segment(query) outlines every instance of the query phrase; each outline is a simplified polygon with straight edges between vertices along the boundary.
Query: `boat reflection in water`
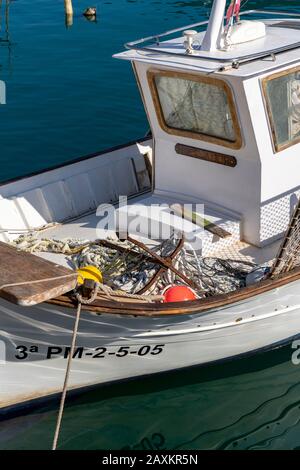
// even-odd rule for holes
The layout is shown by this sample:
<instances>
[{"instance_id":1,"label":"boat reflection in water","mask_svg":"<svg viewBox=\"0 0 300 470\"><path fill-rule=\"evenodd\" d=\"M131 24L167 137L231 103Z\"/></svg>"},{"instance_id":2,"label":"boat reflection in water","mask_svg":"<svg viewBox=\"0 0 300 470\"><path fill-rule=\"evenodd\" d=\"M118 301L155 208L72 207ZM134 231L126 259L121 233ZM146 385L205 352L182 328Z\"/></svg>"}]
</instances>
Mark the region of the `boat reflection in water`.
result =
<instances>
[{"instance_id":1,"label":"boat reflection in water","mask_svg":"<svg viewBox=\"0 0 300 470\"><path fill-rule=\"evenodd\" d=\"M294 449L300 447L300 425L299 420L300 398L300 366L293 365L291 359L293 350L289 347L263 354L254 358L224 364L222 368L214 366L183 371L98 389L71 400L65 411L63 421L60 448L67 449L76 449L79 445L83 449L142 449L146 450L229 449ZM57 406L35 411L31 416L15 417L5 421L0 432L1 447L7 449L46 449L50 447L57 413Z\"/></svg>"},{"instance_id":2,"label":"boat reflection in water","mask_svg":"<svg viewBox=\"0 0 300 470\"><path fill-rule=\"evenodd\" d=\"M11 70L11 52L12 44L10 36L9 19L10 8L11 0L0 0L0 45L2 54L1 55L3 59L3 47L6 47L7 51L7 60L8 70ZM0 69L4 64L0 62Z\"/></svg>"}]
</instances>

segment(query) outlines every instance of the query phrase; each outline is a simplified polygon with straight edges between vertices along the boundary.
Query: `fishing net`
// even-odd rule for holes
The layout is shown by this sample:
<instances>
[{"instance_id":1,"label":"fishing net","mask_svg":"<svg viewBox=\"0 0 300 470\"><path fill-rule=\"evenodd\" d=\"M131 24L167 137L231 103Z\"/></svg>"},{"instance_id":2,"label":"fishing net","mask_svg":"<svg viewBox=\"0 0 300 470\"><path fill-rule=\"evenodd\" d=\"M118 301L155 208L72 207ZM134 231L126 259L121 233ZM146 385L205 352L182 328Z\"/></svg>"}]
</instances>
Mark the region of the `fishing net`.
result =
<instances>
[{"instance_id":1,"label":"fishing net","mask_svg":"<svg viewBox=\"0 0 300 470\"><path fill-rule=\"evenodd\" d=\"M129 293L136 293L143 289L146 285L157 272L160 267L157 263L151 262L142 250L128 241L110 240L111 246L103 246L100 241L93 241L78 239L62 239L38 238L33 234L26 234L11 242L15 247L23 251L34 253L50 252L51 253L62 254L68 257L69 265L75 270L88 265L93 265L100 269L103 276L103 282L110 287L123 290ZM150 248L152 251L165 258L170 256L176 247L177 240L171 238L158 245Z\"/></svg>"},{"instance_id":2,"label":"fishing net","mask_svg":"<svg viewBox=\"0 0 300 470\"><path fill-rule=\"evenodd\" d=\"M103 283L113 289L121 290L129 294L137 294L142 291L150 295L159 295L170 285L182 284L182 279L169 269L161 270L161 266L154 261L140 248L128 241L111 240L111 246L102 246L103 241L91 241L76 239L66 239L62 240L42 238L26 234L11 243L19 249L32 253L50 252L63 254L68 257L71 268L76 269L92 264L101 270L103 277ZM252 271L255 265L245 261L226 260L217 258L203 258L198 255L189 244L185 243L172 260L172 265L181 273L193 281L199 287L194 291L199 297L210 296L227 293L246 286L246 276ZM170 259L178 247L178 237L174 236L169 239L151 247L151 251L164 258ZM159 270L162 271L159 276L155 277ZM150 282L154 278L155 282Z\"/></svg>"},{"instance_id":3,"label":"fishing net","mask_svg":"<svg viewBox=\"0 0 300 470\"><path fill-rule=\"evenodd\" d=\"M300 265L300 202L299 202L293 215L283 242L273 266L270 273L270 277L274 278L279 275L290 271L296 267Z\"/></svg>"},{"instance_id":4,"label":"fishing net","mask_svg":"<svg viewBox=\"0 0 300 470\"><path fill-rule=\"evenodd\" d=\"M202 292L204 292L206 297L229 293L246 286L246 279L248 275L257 265L244 260L229 260L213 257L199 257L193 250L191 246L187 245L180 252L175 261L175 265L180 271L184 273L198 284ZM166 275L171 283L175 281L173 273L168 271Z\"/></svg>"}]
</instances>

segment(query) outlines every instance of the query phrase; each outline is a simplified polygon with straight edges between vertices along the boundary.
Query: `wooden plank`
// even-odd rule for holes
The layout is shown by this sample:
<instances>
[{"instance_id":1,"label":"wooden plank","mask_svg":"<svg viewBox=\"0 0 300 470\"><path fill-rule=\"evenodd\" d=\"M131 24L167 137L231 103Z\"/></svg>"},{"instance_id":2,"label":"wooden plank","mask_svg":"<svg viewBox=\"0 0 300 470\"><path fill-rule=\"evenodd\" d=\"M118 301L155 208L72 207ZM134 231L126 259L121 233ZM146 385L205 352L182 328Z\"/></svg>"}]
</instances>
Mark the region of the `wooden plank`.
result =
<instances>
[{"instance_id":1,"label":"wooden plank","mask_svg":"<svg viewBox=\"0 0 300 470\"><path fill-rule=\"evenodd\" d=\"M189 146L182 144L175 144L175 150L177 154L199 159L205 161L222 165L227 166L234 168L237 164L237 159L233 156L206 150Z\"/></svg>"},{"instance_id":2,"label":"wooden plank","mask_svg":"<svg viewBox=\"0 0 300 470\"><path fill-rule=\"evenodd\" d=\"M18 250L14 247L0 241L0 297L1 297L15 304L23 306L28 306L35 305L54 298L70 291L76 287L77 279L77 274L66 268L32 254ZM42 282L34 282L58 277L59 279ZM11 286L18 283L25 285Z\"/></svg>"},{"instance_id":3,"label":"wooden plank","mask_svg":"<svg viewBox=\"0 0 300 470\"><path fill-rule=\"evenodd\" d=\"M233 235L221 227L218 226L209 220L202 217L196 212L187 210L184 205L178 204L173 204L169 207L174 211L174 213L183 218L206 230L220 238L227 238Z\"/></svg>"}]
</instances>

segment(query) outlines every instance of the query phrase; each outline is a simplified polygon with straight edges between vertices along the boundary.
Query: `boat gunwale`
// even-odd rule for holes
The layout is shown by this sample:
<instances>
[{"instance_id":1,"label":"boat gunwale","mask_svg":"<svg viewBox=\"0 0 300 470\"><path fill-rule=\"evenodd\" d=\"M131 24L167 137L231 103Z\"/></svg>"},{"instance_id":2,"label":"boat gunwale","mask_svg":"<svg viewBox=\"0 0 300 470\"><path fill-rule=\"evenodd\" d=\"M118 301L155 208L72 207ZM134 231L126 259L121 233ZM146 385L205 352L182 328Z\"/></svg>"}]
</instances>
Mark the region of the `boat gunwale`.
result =
<instances>
[{"instance_id":1,"label":"boat gunwale","mask_svg":"<svg viewBox=\"0 0 300 470\"><path fill-rule=\"evenodd\" d=\"M187 315L195 315L201 313L206 313L212 310L217 309L250 299L258 295L286 285L300 279L300 266L287 273L283 273L273 279L266 279L254 285L242 288L232 292L215 296L210 298L196 300L192 301L163 304L121 302L114 300L103 300L98 299L90 305L82 305L83 310L96 314L111 314L141 317L153 317ZM75 309L76 305L76 300L74 300L67 295L64 295L48 301L45 303Z\"/></svg>"},{"instance_id":2,"label":"boat gunwale","mask_svg":"<svg viewBox=\"0 0 300 470\"><path fill-rule=\"evenodd\" d=\"M8 179L0 182L0 187L18 182L22 180L37 176L42 174L60 169L66 167L91 159L103 156L107 154L133 146L138 143L141 143L153 139L152 133L145 136L128 142L124 144L119 144L115 146L110 147L103 150L72 159L65 162L38 170L29 173L14 177Z\"/></svg>"}]
</instances>

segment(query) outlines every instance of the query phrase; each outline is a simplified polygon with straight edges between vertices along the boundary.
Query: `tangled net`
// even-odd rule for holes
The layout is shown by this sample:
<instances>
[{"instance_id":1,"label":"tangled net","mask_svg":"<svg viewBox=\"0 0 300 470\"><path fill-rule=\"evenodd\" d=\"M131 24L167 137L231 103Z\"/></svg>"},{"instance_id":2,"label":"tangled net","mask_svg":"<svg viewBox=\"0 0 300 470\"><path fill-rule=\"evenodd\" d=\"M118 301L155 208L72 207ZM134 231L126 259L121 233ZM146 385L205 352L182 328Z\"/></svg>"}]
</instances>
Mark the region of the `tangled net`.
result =
<instances>
[{"instance_id":1,"label":"tangled net","mask_svg":"<svg viewBox=\"0 0 300 470\"><path fill-rule=\"evenodd\" d=\"M21 236L12 243L18 249L32 253L46 252L59 253L67 256L74 270L87 265L93 265L100 269L103 275L103 283L113 289L120 290L132 294L137 294L150 282L161 266L149 259L143 250L128 241L111 240L113 247L102 246L100 241L91 241L76 239L66 239L62 240L43 238L39 239L34 234ZM203 258L198 255L189 244L185 244L184 246L173 260L173 265L183 274L195 282L200 288L195 292L199 297L210 296L227 293L246 286L246 278L256 265L243 261L227 260L209 257ZM168 285L183 284L182 280L170 270L166 270L146 292L150 295L159 295ZM178 245L178 238L174 236L151 248L151 250L162 257L170 257Z\"/></svg>"}]
</instances>

